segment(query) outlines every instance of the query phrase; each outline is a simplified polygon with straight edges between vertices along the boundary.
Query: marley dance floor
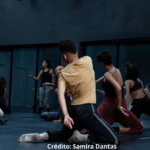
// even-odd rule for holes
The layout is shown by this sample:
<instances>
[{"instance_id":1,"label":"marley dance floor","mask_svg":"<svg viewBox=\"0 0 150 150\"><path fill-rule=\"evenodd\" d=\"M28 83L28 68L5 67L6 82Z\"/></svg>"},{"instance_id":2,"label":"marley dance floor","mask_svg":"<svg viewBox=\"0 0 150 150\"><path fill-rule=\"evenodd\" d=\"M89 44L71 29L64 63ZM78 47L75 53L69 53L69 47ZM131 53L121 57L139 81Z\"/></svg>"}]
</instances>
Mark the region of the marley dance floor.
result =
<instances>
[{"instance_id":1,"label":"marley dance floor","mask_svg":"<svg viewBox=\"0 0 150 150\"><path fill-rule=\"evenodd\" d=\"M59 130L62 128L63 124L57 123L55 123L41 119L39 115L34 113L24 112L13 112L9 115L4 116L8 118L8 122L4 125L0 125L0 150L48 150L47 145L50 144L55 145L64 144L68 145L70 144L66 142L48 143L44 143L41 141L29 143L19 143L18 140L19 136L26 133L42 133L42 132L50 130L51 131L55 130ZM146 115L142 114L140 121L144 122L145 127L145 131L141 134L137 135L119 134L120 138L121 136L122 143L118 149L123 150L149 150L150 148L150 117ZM118 125L120 124L116 123L112 126L120 126ZM79 143L79 145L82 145L86 143L84 143ZM76 149L74 148L72 147L72 149ZM64 149L63 146L62 149Z\"/></svg>"}]
</instances>

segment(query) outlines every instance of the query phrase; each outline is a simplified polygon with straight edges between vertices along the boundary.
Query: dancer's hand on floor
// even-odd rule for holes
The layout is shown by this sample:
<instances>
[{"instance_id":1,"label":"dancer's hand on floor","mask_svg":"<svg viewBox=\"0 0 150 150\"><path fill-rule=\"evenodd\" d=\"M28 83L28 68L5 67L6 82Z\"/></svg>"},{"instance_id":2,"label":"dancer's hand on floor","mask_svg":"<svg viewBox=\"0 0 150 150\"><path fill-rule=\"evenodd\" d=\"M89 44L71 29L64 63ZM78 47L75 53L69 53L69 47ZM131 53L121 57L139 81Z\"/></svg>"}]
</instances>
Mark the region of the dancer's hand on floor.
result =
<instances>
[{"instance_id":1,"label":"dancer's hand on floor","mask_svg":"<svg viewBox=\"0 0 150 150\"><path fill-rule=\"evenodd\" d=\"M69 117L69 115L65 116L64 120L64 124L71 129L72 129L72 125L74 125L74 123L73 119Z\"/></svg>"},{"instance_id":2,"label":"dancer's hand on floor","mask_svg":"<svg viewBox=\"0 0 150 150\"><path fill-rule=\"evenodd\" d=\"M120 110L125 116L129 116L129 115L126 111L126 109L122 107L122 109Z\"/></svg>"}]
</instances>

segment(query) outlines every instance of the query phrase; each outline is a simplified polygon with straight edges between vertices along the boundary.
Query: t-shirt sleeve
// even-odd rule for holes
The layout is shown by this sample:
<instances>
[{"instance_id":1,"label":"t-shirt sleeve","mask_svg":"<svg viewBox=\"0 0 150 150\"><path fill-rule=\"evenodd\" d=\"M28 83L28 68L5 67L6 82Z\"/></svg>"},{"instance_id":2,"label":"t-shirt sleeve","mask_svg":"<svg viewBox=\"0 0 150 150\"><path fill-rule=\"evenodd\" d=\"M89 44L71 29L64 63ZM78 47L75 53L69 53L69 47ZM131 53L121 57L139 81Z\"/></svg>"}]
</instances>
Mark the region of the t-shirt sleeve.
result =
<instances>
[{"instance_id":1,"label":"t-shirt sleeve","mask_svg":"<svg viewBox=\"0 0 150 150\"><path fill-rule=\"evenodd\" d=\"M65 83L65 80L61 72L60 74L59 72L58 81L64 81Z\"/></svg>"}]
</instances>

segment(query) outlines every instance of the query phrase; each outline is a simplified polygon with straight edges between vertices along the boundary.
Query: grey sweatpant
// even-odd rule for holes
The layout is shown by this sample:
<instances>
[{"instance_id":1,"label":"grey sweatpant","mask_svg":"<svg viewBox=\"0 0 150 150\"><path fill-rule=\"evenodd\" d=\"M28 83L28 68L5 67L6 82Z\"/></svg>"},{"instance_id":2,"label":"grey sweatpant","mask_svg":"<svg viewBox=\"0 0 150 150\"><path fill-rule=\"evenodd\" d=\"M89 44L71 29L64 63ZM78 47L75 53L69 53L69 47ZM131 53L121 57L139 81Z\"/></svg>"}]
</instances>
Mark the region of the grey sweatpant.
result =
<instances>
[{"instance_id":1,"label":"grey sweatpant","mask_svg":"<svg viewBox=\"0 0 150 150\"><path fill-rule=\"evenodd\" d=\"M51 86L42 86L42 88L41 86L39 90L40 94L40 97L39 104L45 104L43 103L47 104L50 104L50 99L52 91L51 90Z\"/></svg>"}]
</instances>

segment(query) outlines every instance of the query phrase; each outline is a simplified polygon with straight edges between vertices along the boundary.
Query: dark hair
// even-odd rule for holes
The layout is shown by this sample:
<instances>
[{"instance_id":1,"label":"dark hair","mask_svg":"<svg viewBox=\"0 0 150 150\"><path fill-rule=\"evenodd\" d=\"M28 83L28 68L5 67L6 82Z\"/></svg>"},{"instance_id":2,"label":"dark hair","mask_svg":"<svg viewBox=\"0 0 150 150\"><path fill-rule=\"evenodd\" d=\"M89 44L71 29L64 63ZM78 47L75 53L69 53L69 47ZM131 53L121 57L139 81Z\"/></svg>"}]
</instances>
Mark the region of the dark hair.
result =
<instances>
[{"instance_id":1,"label":"dark hair","mask_svg":"<svg viewBox=\"0 0 150 150\"><path fill-rule=\"evenodd\" d=\"M136 63L131 62L127 62L126 64L126 68L125 77L128 81L128 79L136 80L139 76L139 71Z\"/></svg>"},{"instance_id":2,"label":"dark hair","mask_svg":"<svg viewBox=\"0 0 150 150\"><path fill-rule=\"evenodd\" d=\"M43 60L48 64L47 68L50 68L50 60Z\"/></svg>"},{"instance_id":3,"label":"dark hair","mask_svg":"<svg viewBox=\"0 0 150 150\"><path fill-rule=\"evenodd\" d=\"M4 77L2 76L0 76L0 96L3 96L5 87L6 87L6 81Z\"/></svg>"},{"instance_id":4,"label":"dark hair","mask_svg":"<svg viewBox=\"0 0 150 150\"><path fill-rule=\"evenodd\" d=\"M101 63L102 62L106 65L111 65L112 63L112 56L110 51L106 50L105 51L99 52L97 55L97 62L99 63L100 62Z\"/></svg>"},{"instance_id":5,"label":"dark hair","mask_svg":"<svg viewBox=\"0 0 150 150\"><path fill-rule=\"evenodd\" d=\"M59 51L62 53L71 53L76 54L77 53L77 49L75 44L73 40L67 39L60 41L59 45L58 43Z\"/></svg>"}]
</instances>

